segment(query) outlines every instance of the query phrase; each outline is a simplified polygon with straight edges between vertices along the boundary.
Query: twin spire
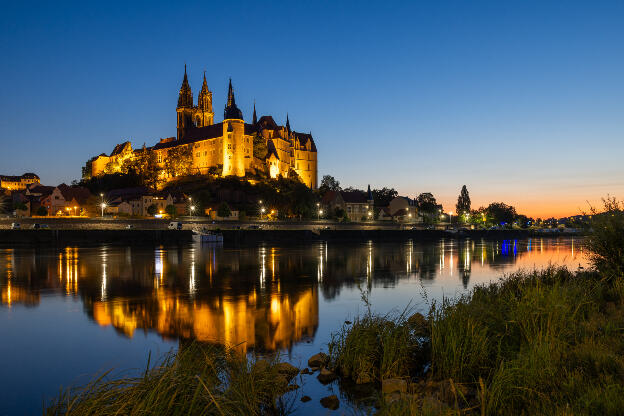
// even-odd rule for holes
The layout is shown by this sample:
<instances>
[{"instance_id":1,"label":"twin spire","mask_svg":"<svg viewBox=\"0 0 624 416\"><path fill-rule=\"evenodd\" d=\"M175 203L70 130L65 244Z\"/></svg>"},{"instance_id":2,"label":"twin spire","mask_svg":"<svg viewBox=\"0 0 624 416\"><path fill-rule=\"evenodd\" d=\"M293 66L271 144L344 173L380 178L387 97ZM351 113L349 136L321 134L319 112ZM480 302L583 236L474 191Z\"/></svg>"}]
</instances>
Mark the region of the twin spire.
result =
<instances>
[{"instance_id":1,"label":"twin spire","mask_svg":"<svg viewBox=\"0 0 624 416\"><path fill-rule=\"evenodd\" d=\"M184 76L178 99L178 108L193 108L193 100L192 91L188 80L186 64L185 65ZM242 120L243 116L241 111L236 105L231 79L229 81L227 103L224 110L224 119L238 119ZM205 72L204 70L202 87L198 97L199 106L203 108L207 105L205 98L211 97L212 94L208 88ZM257 118L255 104L254 100L253 120L253 124L257 124ZM291 131L289 117L287 112L286 128L290 134ZM212 107L210 102L210 111L212 111L211 107Z\"/></svg>"}]
</instances>

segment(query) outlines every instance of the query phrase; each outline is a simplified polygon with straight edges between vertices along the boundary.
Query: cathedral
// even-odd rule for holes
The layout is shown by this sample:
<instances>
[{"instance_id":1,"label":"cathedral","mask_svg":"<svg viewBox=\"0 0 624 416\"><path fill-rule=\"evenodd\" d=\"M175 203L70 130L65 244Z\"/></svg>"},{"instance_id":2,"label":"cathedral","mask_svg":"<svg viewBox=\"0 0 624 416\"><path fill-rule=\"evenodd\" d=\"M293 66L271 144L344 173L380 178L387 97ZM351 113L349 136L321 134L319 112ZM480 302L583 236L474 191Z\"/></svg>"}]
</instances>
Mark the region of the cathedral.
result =
<instances>
[{"instance_id":1,"label":"cathedral","mask_svg":"<svg viewBox=\"0 0 624 416\"><path fill-rule=\"evenodd\" d=\"M285 126L279 126L270 115L257 118L255 104L251 123L245 122L242 112L236 105L232 84L230 79L223 121L215 124L212 97L204 74L202 87L198 95L198 103L194 105L193 94L189 83L185 66L184 75L177 102L177 136L163 139L153 146L133 150L130 141L116 146L110 155L102 154L89 160L83 171L84 178L123 171L124 161L131 160L144 152L153 152L160 170L160 182L165 183L173 179L173 175L167 172L165 165L168 156L177 155L179 150L183 148L188 157L184 159L187 165L185 171L191 174L212 174L243 177L247 174L263 172L272 178L283 177L297 177L310 188L317 188L317 149L311 134L300 133L291 129L288 115Z\"/></svg>"}]
</instances>

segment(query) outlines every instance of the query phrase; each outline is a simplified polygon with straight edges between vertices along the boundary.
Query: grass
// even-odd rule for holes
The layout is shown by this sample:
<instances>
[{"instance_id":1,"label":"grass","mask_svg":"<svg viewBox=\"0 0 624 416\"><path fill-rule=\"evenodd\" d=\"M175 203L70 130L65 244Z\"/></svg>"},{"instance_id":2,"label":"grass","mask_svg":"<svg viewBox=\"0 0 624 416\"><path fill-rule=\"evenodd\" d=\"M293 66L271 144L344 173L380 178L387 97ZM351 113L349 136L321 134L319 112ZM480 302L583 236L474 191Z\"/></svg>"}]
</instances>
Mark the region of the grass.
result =
<instances>
[{"instance_id":1,"label":"grass","mask_svg":"<svg viewBox=\"0 0 624 416\"><path fill-rule=\"evenodd\" d=\"M290 413L294 399L289 400L283 395L291 389L288 381L275 364L264 361L252 362L232 351L219 347L193 343L165 357L162 362L139 377L109 379L110 373L105 373L85 386L61 391L58 397L44 410L46 415L215 415L221 416L240 415L284 415Z\"/></svg>"},{"instance_id":2,"label":"grass","mask_svg":"<svg viewBox=\"0 0 624 416\"><path fill-rule=\"evenodd\" d=\"M624 214L614 199L606 199L604 213L596 216L587 246L591 252L592 270L574 272L561 268L552 267L539 271L514 273L492 284L476 287L467 295L432 305L426 322L410 326L403 316L376 316L369 313L334 335L331 345L331 363L342 376L357 381L362 373L370 376L370 380L378 383L387 378L399 377L410 381L407 393L383 398L379 415L458 415L462 414L503 415L620 415L624 406Z\"/></svg>"}]
</instances>

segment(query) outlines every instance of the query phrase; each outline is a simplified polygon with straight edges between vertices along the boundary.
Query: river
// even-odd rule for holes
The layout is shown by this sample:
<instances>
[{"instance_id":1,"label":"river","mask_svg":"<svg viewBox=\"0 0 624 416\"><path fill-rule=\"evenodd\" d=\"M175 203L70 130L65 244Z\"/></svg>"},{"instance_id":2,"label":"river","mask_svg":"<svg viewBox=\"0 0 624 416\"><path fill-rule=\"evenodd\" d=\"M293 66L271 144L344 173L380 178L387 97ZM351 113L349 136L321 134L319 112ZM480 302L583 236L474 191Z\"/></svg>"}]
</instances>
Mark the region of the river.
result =
<instances>
[{"instance_id":1,"label":"river","mask_svg":"<svg viewBox=\"0 0 624 416\"><path fill-rule=\"evenodd\" d=\"M149 353L156 358L177 347L180 341L193 340L231 345L248 354L280 352L285 360L303 368L311 355L326 350L330 334L338 330L345 321L366 310L361 298L366 292L374 310L381 313L399 313L409 305L411 311L426 312L431 302L465 293L475 285L491 282L519 269L530 270L554 264L576 269L587 265L580 240L569 238L538 238L534 239L493 241L445 240L425 242L340 244L322 243L230 249L203 245L145 247L102 246L50 248L30 246L0 247L0 415L40 414L43 403L57 394L60 388L84 383L100 372L114 368L113 374L133 375L145 367ZM311 396L313 400L307 403L297 402L297 414L324 414L318 399L329 394L338 394L341 399L339 414L353 406L335 383L323 386L312 376L306 376L299 393Z\"/></svg>"}]
</instances>

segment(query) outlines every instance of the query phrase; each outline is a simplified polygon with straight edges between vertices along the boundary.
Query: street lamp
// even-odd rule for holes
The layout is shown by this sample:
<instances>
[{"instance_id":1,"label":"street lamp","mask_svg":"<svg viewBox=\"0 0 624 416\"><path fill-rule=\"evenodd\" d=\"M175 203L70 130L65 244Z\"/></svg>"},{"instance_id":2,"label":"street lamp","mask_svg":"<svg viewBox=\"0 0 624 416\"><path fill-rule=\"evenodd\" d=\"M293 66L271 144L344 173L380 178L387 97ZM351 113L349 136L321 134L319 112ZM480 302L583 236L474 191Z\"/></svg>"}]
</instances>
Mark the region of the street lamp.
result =
<instances>
[{"instance_id":1,"label":"street lamp","mask_svg":"<svg viewBox=\"0 0 624 416\"><path fill-rule=\"evenodd\" d=\"M263 206L261 209L261 214L260 218L262 221L262 217L265 211L265 209Z\"/></svg>"},{"instance_id":2,"label":"street lamp","mask_svg":"<svg viewBox=\"0 0 624 416\"><path fill-rule=\"evenodd\" d=\"M448 212L449 218L449 224L452 224L452 218L453 212L451 211Z\"/></svg>"},{"instance_id":3,"label":"street lamp","mask_svg":"<svg viewBox=\"0 0 624 416\"><path fill-rule=\"evenodd\" d=\"M195 208L195 206L191 205L190 208L191 212L191 216L193 216Z\"/></svg>"},{"instance_id":4,"label":"street lamp","mask_svg":"<svg viewBox=\"0 0 624 416\"><path fill-rule=\"evenodd\" d=\"M101 215L103 218L104 212L105 207L106 209L106 205L103 201L101 204L101 211L102 211Z\"/></svg>"}]
</instances>

